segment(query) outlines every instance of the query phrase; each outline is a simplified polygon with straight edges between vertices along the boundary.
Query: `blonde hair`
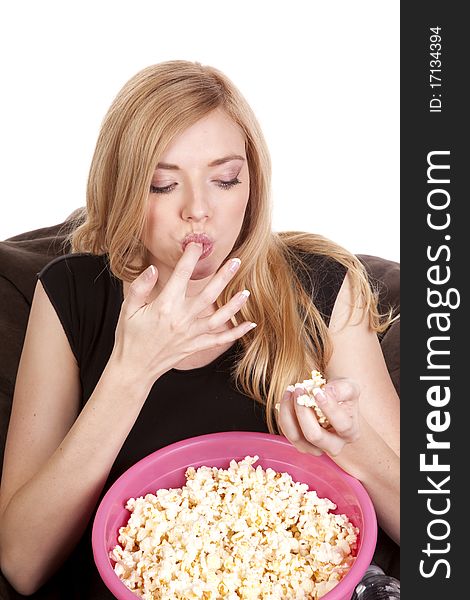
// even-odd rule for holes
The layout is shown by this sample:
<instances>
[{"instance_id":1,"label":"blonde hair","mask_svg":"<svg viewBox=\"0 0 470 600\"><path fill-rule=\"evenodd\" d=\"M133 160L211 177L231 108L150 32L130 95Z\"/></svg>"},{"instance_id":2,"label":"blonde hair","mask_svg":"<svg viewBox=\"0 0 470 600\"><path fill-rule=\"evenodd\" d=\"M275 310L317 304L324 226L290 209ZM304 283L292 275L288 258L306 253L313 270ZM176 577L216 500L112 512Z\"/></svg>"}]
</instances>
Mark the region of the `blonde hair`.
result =
<instances>
[{"instance_id":1,"label":"blonde hair","mask_svg":"<svg viewBox=\"0 0 470 600\"><path fill-rule=\"evenodd\" d=\"M131 281L146 267L146 251L141 241L145 230L146 206L153 170L168 144L182 131L215 109L223 109L244 132L250 179L250 194L242 228L230 255L241 258L241 267L216 302L221 307L241 288L252 291L251 301L244 305L234 322L255 321L259 326L240 339L242 350L233 372L237 387L245 394L266 405L266 421L271 432L277 431L273 409L288 384L304 379L313 368L324 370L332 351L327 326L298 275L307 268L300 258L302 253L330 256L348 269L355 292L369 315L371 327L378 332L385 327L378 312L376 295L370 287L366 273L358 259L337 245L321 236L298 232L273 233L271 227L271 205L270 200L271 166L268 149L256 117L240 92L226 76L215 68L187 61L175 60L153 65L137 73L119 92L103 121L92 162L88 181L86 211L76 220L79 224L70 236L72 251L108 255L111 272L120 279Z\"/></svg>"}]
</instances>

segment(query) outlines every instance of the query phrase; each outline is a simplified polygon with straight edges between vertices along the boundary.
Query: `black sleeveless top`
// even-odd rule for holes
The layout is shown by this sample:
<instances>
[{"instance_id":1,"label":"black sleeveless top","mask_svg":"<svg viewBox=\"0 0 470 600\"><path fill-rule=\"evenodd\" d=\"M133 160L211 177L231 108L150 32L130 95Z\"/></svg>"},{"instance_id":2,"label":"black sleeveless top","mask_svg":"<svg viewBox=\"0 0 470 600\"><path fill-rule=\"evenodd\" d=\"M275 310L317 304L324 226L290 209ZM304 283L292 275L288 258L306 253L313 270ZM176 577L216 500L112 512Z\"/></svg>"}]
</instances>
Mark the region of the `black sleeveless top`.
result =
<instances>
[{"instance_id":1,"label":"black sleeveless top","mask_svg":"<svg viewBox=\"0 0 470 600\"><path fill-rule=\"evenodd\" d=\"M160 448L177 441L199 435L224 431L253 431L268 432L264 406L236 390L230 373L242 346L237 341L231 348L206 366L188 370L171 369L156 381L133 427L123 445L112 467L100 499L119 476L137 461ZM123 298L122 282L114 277L108 267L107 257L87 254L69 254L55 259L43 268L38 276L61 322L79 366L82 391L82 408L91 395L110 356L114 343L114 334ZM92 515L89 525L78 547L57 574L33 597L38 598L96 599L113 598L101 580L93 561L91 546ZM307 270L297 274L328 325L336 298L347 270L331 258L314 255L302 255Z\"/></svg>"}]
</instances>

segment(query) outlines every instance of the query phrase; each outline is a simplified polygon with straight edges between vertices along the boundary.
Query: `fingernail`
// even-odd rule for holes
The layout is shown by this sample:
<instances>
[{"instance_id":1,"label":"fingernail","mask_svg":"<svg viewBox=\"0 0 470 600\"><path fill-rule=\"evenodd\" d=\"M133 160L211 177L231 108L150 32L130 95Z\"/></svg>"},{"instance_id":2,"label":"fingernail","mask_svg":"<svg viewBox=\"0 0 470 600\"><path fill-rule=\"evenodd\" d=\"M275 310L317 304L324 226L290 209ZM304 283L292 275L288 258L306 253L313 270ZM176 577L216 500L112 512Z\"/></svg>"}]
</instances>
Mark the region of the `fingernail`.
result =
<instances>
[{"instance_id":1,"label":"fingernail","mask_svg":"<svg viewBox=\"0 0 470 600\"><path fill-rule=\"evenodd\" d=\"M153 278L155 274L155 267L152 265L150 265L145 271L145 279L149 280Z\"/></svg>"},{"instance_id":2,"label":"fingernail","mask_svg":"<svg viewBox=\"0 0 470 600\"><path fill-rule=\"evenodd\" d=\"M291 393L295 391L295 386L293 385L288 385L286 389L286 391L291 392Z\"/></svg>"},{"instance_id":3,"label":"fingernail","mask_svg":"<svg viewBox=\"0 0 470 600\"><path fill-rule=\"evenodd\" d=\"M325 393L322 389L318 389L318 390L315 395L315 400L317 403L318 404L324 404L327 402L327 398Z\"/></svg>"},{"instance_id":4,"label":"fingernail","mask_svg":"<svg viewBox=\"0 0 470 600\"><path fill-rule=\"evenodd\" d=\"M240 265L241 262L239 258L233 258L230 263L229 270L230 272L235 273L238 269Z\"/></svg>"},{"instance_id":5,"label":"fingernail","mask_svg":"<svg viewBox=\"0 0 470 600\"><path fill-rule=\"evenodd\" d=\"M258 326L257 325L256 323L251 323L249 326L248 330L250 330Z\"/></svg>"},{"instance_id":6,"label":"fingernail","mask_svg":"<svg viewBox=\"0 0 470 600\"><path fill-rule=\"evenodd\" d=\"M250 293L250 291L245 289L241 293L241 300L245 300L249 297Z\"/></svg>"}]
</instances>

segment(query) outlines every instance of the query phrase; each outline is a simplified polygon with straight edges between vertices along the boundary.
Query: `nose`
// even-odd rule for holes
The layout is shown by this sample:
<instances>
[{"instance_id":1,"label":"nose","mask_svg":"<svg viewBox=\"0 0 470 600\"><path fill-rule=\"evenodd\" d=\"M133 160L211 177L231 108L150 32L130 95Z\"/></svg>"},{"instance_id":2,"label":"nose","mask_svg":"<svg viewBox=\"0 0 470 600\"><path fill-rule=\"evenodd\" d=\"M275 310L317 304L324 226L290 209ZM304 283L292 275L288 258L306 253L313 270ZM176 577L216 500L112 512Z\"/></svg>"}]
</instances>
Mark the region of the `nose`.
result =
<instances>
[{"instance_id":1,"label":"nose","mask_svg":"<svg viewBox=\"0 0 470 600\"><path fill-rule=\"evenodd\" d=\"M196 222L203 221L210 217L211 213L209 202L202 191L193 190L186 196L182 212L182 218L187 221Z\"/></svg>"}]
</instances>

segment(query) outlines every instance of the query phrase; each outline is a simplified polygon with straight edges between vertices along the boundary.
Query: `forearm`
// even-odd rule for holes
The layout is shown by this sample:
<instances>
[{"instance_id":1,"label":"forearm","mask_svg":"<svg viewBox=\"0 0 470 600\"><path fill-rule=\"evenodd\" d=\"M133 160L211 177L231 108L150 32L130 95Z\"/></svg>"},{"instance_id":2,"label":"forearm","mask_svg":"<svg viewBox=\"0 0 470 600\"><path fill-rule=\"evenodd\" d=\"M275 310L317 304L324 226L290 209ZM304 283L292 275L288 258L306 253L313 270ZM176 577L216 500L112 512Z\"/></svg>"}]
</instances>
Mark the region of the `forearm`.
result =
<instances>
[{"instance_id":1,"label":"forearm","mask_svg":"<svg viewBox=\"0 0 470 600\"><path fill-rule=\"evenodd\" d=\"M10 501L1 517L0 536L1 568L9 580L24 593L31 593L46 581L75 546L86 527L114 461L135 421L150 390L150 382L137 381L133 375L129 376L115 363L110 361L94 391L81 413L59 447L33 478L20 488Z\"/></svg>"},{"instance_id":2,"label":"forearm","mask_svg":"<svg viewBox=\"0 0 470 600\"><path fill-rule=\"evenodd\" d=\"M399 458L395 453L366 421L362 418L360 438L356 442L345 445L339 455L332 457L335 462L347 472L361 481L372 499L379 523L382 528L398 545L400 541L400 462Z\"/></svg>"}]
</instances>

